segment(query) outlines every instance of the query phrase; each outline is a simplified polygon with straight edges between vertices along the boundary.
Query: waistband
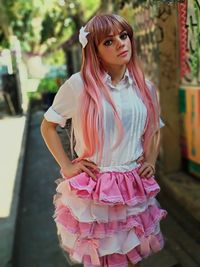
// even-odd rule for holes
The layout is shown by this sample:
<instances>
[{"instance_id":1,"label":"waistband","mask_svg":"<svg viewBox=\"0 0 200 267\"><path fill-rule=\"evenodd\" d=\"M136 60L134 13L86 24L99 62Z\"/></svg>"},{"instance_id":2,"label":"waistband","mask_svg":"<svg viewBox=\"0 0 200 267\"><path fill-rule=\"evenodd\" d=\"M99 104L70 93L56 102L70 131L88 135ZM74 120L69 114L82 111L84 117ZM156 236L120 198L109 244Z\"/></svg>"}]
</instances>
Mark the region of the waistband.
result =
<instances>
[{"instance_id":1,"label":"waistband","mask_svg":"<svg viewBox=\"0 0 200 267\"><path fill-rule=\"evenodd\" d=\"M142 164L135 162L137 161L132 161L132 162L122 165L115 165L111 166L113 165L107 166L98 166L100 170L100 172L106 172L111 171L124 172L133 170L133 169L138 167Z\"/></svg>"}]
</instances>

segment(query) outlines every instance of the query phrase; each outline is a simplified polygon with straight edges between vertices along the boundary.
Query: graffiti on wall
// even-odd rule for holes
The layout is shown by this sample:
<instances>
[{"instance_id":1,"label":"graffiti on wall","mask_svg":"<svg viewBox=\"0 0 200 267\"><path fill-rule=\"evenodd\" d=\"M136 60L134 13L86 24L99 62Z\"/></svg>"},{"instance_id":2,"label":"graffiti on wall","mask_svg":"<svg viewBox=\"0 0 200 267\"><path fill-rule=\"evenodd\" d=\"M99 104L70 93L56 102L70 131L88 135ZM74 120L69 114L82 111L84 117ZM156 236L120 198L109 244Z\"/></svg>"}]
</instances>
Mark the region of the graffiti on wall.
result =
<instances>
[{"instance_id":1,"label":"graffiti on wall","mask_svg":"<svg viewBox=\"0 0 200 267\"><path fill-rule=\"evenodd\" d=\"M158 51L160 62L160 78L163 83L164 81L164 85L162 88L167 91L176 89L177 66L177 44L176 40L177 40L175 20L175 7L170 5L160 5L158 9L157 10L157 35L159 34L160 38L156 38L159 45L159 53Z\"/></svg>"},{"instance_id":2,"label":"graffiti on wall","mask_svg":"<svg viewBox=\"0 0 200 267\"><path fill-rule=\"evenodd\" d=\"M180 116L181 138L181 149L184 159L187 159L186 163L188 170L200 178L200 141L199 137L200 127L199 120L200 122L200 88L198 88L187 86L189 87L179 88L179 102Z\"/></svg>"},{"instance_id":3,"label":"graffiti on wall","mask_svg":"<svg viewBox=\"0 0 200 267\"><path fill-rule=\"evenodd\" d=\"M144 3L147 1L142 1L145 2L139 5L131 3L124 5L122 10L118 13L123 16L127 18L132 26L134 31L134 35L136 39L136 48L140 59L141 57L143 67L146 75L156 82L158 75L158 50L156 38L156 15L155 17L156 10L156 6L149 6ZM163 38L160 35L159 38Z\"/></svg>"},{"instance_id":4,"label":"graffiti on wall","mask_svg":"<svg viewBox=\"0 0 200 267\"><path fill-rule=\"evenodd\" d=\"M180 63L182 83L185 84L189 84L196 85L200 84L200 0L196 0L190 1L185 0L183 3L179 3L178 7L179 21L179 32L180 54Z\"/></svg>"},{"instance_id":5,"label":"graffiti on wall","mask_svg":"<svg viewBox=\"0 0 200 267\"><path fill-rule=\"evenodd\" d=\"M132 1L123 5L123 9L120 11L120 15L126 17L132 25L136 39L137 51L143 63L143 67L145 72L148 77L154 81L154 83L158 83L159 76L162 76L169 80L174 80L174 74L176 71L177 65L173 63L176 59L175 55L171 53L172 50L176 51L175 42L170 45L168 41L169 37L169 34L166 30L170 21L171 21L173 15L172 12L174 9L173 1L167 1L172 4L164 4L159 1L155 1L150 1ZM173 35L175 30L170 28L171 30L170 36ZM170 84L168 90L174 87ZM162 63L160 61L164 62L164 66L160 67ZM172 37L171 36L171 40L176 38L176 36ZM166 48L159 49L164 46ZM166 39L165 34L168 34Z\"/></svg>"}]
</instances>

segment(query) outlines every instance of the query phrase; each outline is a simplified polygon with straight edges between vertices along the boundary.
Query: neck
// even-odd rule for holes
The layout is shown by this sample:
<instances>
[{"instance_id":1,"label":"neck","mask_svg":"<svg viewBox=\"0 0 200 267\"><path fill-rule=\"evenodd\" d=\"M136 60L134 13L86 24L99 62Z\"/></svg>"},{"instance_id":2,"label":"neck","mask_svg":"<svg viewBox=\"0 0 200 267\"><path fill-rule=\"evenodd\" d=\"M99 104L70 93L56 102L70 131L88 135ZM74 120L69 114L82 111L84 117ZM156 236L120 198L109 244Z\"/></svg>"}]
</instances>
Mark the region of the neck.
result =
<instances>
[{"instance_id":1,"label":"neck","mask_svg":"<svg viewBox=\"0 0 200 267\"><path fill-rule=\"evenodd\" d=\"M108 67L108 65L106 68L107 72L111 77L112 82L114 85L118 83L123 77L126 69L126 65L122 65L120 66L112 66Z\"/></svg>"}]
</instances>

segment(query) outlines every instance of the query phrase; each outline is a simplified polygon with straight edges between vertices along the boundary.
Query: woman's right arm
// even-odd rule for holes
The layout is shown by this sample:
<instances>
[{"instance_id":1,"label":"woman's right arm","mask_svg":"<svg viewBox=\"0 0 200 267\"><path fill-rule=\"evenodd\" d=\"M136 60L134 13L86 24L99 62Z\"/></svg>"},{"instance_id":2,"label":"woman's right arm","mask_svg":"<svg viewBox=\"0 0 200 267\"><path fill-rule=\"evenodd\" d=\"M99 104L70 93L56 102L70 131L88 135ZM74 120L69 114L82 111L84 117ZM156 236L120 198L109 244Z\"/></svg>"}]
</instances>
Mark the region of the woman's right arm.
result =
<instances>
[{"instance_id":1,"label":"woman's right arm","mask_svg":"<svg viewBox=\"0 0 200 267\"><path fill-rule=\"evenodd\" d=\"M96 170L98 169L96 165L96 164L86 160L80 160L82 161L76 163L72 163L65 152L58 134L56 128L58 124L53 122L48 121L44 118L42 122L40 127L42 136L49 150L59 165L64 176L67 177L71 177L78 174L83 171L87 173L93 178L96 179L96 178L95 174L91 171L91 168Z\"/></svg>"},{"instance_id":2,"label":"woman's right arm","mask_svg":"<svg viewBox=\"0 0 200 267\"><path fill-rule=\"evenodd\" d=\"M51 122L48 121L44 118L41 124L41 133L44 140L49 150L54 157L57 162L61 168L62 170L66 165L66 167L70 166L71 162L67 156L64 150L59 136L57 132L56 128L58 124Z\"/></svg>"}]
</instances>

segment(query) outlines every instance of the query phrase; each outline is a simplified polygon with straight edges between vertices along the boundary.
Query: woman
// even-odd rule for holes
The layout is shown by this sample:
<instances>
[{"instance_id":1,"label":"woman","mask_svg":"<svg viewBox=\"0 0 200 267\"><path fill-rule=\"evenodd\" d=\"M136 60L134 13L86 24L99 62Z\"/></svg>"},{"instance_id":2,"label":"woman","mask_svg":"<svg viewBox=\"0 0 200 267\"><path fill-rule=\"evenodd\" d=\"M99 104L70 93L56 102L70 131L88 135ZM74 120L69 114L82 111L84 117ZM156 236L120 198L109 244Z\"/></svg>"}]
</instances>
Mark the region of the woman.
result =
<instances>
[{"instance_id":1,"label":"woman","mask_svg":"<svg viewBox=\"0 0 200 267\"><path fill-rule=\"evenodd\" d=\"M85 27L80 29L79 40L82 45L82 62L81 71L72 75L60 88L52 105L45 114L41 127L42 135L50 151L60 166L62 177L57 188L57 193L54 198L55 210L54 216L58 231L61 247L68 252L71 262L82 262L86 267L104 266L117 267L138 266L142 259L163 248L164 243L159 224L160 220L166 216L167 212L161 208L155 197L160 188L154 178L155 170L155 164L159 149L160 129L163 125L159 115L159 108L155 88L151 82L145 78L137 57L132 27L121 17L117 15L97 15L90 20ZM63 149L62 145L56 130L58 124L63 128L68 118L72 118L72 122L76 144L75 151L78 156L75 160L70 161Z\"/></svg>"}]
</instances>

